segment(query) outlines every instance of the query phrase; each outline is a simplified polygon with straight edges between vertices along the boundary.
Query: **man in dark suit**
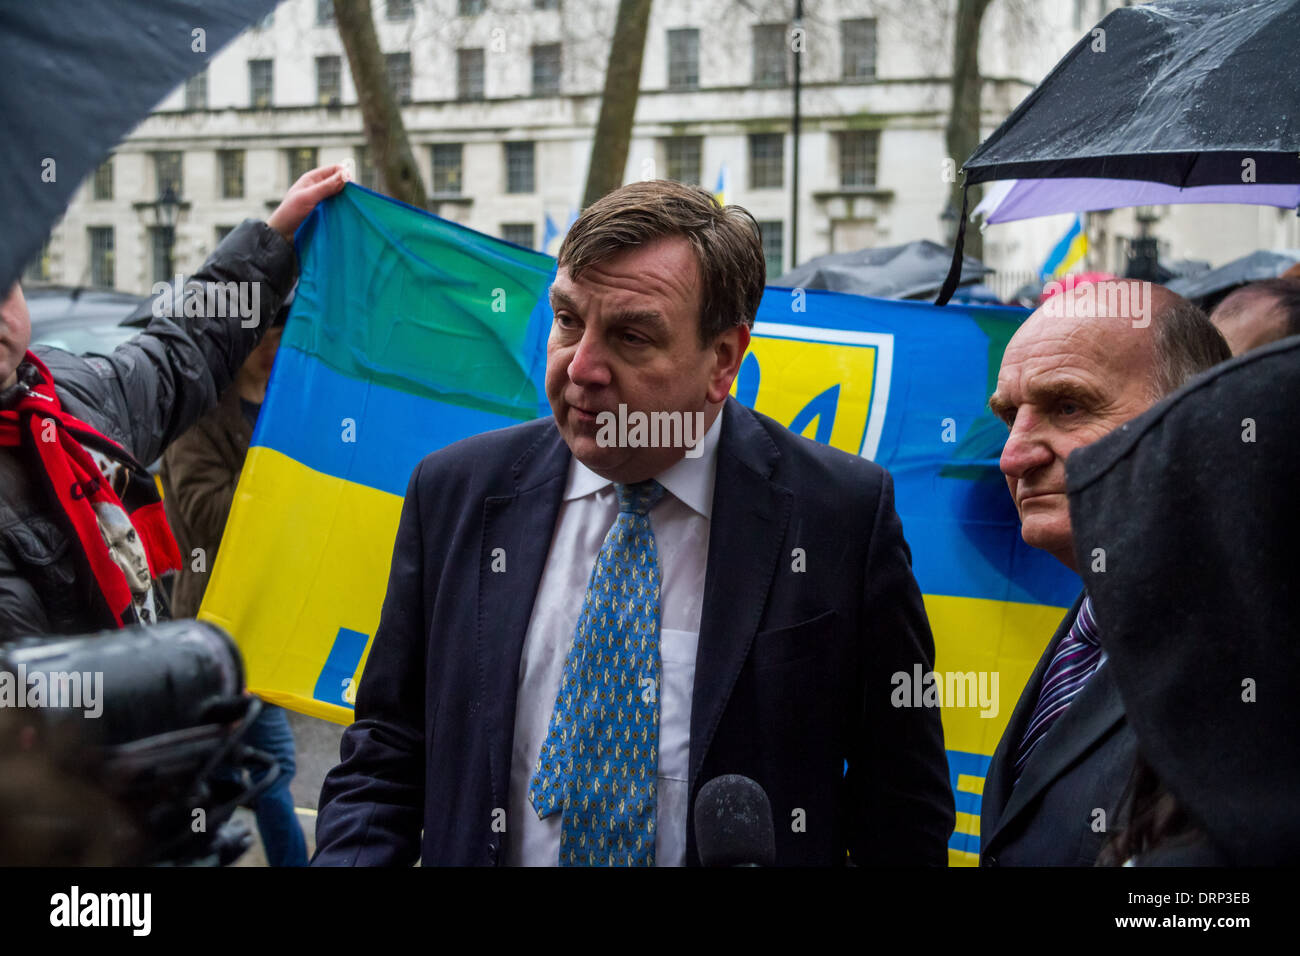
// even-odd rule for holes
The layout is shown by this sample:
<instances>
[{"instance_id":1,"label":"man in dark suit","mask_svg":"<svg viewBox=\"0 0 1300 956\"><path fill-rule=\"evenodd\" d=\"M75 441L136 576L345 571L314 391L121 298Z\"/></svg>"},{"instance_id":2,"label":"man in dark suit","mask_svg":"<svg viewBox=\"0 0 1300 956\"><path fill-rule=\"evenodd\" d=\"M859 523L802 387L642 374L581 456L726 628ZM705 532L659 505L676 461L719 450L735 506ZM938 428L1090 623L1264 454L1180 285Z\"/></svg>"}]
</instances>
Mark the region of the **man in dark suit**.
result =
<instances>
[{"instance_id":1,"label":"man in dark suit","mask_svg":"<svg viewBox=\"0 0 1300 956\"><path fill-rule=\"evenodd\" d=\"M1030 316L1008 344L990 407L1011 429L1000 463L1019 513L1025 543L1045 550L1077 572L1064 469L1069 454L1123 425L1197 373L1230 357L1226 343L1200 310L1164 288L1135 280L1113 280L1063 289ZM1098 625L1086 592L1078 598L1052 638L1023 691L989 767L983 792L980 824L982 865L1093 865L1105 841L1135 760L1135 739L1098 638ZM1105 553L1092 553L1088 561L1105 563Z\"/></svg>"},{"instance_id":2,"label":"man in dark suit","mask_svg":"<svg viewBox=\"0 0 1300 956\"><path fill-rule=\"evenodd\" d=\"M358 691L355 723L344 733L340 763L325 779L317 828L317 864L594 865L699 865L692 805L701 785L721 774L743 774L760 783L771 801L777 864L943 864L954 817L938 710L891 707L892 674L933 666L933 644L886 471L867 461L808 441L729 398L765 283L761 242L752 216L737 207L720 208L705 191L660 180L624 186L587 209L566 236L550 298L555 316L548 345L547 392L555 416L471 438L430 455L416 469L406 494L381 621ZM645 412L680 413L681 439L652 443L609 425Z\"/></svg>"}]
</instances>

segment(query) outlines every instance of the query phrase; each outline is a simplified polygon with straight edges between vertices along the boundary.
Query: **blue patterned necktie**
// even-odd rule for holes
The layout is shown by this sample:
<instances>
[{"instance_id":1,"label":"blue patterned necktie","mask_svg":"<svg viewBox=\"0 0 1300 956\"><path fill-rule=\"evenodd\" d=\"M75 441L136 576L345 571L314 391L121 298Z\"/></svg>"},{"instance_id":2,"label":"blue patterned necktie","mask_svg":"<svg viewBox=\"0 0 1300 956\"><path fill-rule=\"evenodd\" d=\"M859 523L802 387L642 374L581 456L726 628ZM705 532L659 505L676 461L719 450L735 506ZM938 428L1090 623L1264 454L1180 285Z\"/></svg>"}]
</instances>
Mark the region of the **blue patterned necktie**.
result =
<instances>
[{"instance_id":1,"label":"blue patterned necktie","mask_svg":"<svg viewBox=\"0 0 1300 956\"><path fill-rule=\"evenodd\" d=\"M527 795L540 819L562 812L559 865L654 865L661 665L659 643L661 580L654 535L648 513L665 492L653 479L626 486L615 484L620 510L598 554L566 661L548 730Z\"/></svg>"},{"instance_id":2,"label":"blue patterned necktie","mask_svg":"<svg viewBox=\"0 0 1300 956\"><path fill-rule=\"evenodd\" d=\"M1059 645L1044 675L1037 702L1020 745L1015 765L1015 783L1018 783L1030 754L1081 690L1100 664L1102 650L1098 641L1098 629L1090 598L1085 596L1075 620L1066 636Z\"/></svg>"}]
</instances>

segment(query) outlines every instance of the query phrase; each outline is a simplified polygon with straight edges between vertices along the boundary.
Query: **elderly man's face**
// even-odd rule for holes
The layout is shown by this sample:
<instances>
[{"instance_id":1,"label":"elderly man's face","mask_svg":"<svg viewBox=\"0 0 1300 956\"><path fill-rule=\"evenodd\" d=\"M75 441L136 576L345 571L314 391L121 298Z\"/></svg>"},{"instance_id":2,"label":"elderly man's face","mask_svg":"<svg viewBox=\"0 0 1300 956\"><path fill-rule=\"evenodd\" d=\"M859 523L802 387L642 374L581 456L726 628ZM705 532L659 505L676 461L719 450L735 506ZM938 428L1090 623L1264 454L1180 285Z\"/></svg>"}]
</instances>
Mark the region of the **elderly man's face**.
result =
<instances>
[{"instance_id":1,"label":"elderly man's face","mask_svg":"<svg viewBox=\"0 0 1300 956\"><path fill-rule=\"evenodd\" d=\"M657 475L682 457L686 448L607 446L598 441L598 413L618 413L618 406L625 403L627 412L703 412L705 425L711 424L727 395L750 337L747 326L734 327L703 348L699 340L700 272L693 249L686 237L670 237L633 249L584 270L576 281L561 267L550 291L554 320L548 343L546 390L559 430L576 458L603 478L627 484Z\"/></svg>"},{"instance_id":2,"label":"elderly man's face","mask_svg":"<svg viewBox=\"0 0 1300 956\"><path fill-rule=\"evenodd\" d=\"M1025 543L1049 552L1071 568L1075 567L1066 485L1065 462L1071 451L1090 443L1147 409L1155 401L1153 327L1135 328L1129 316L1065 316L1041 306L1018 330L1007 347L990 407L1011 429L999 463L1019 513ZM1158 296L1152 303L1158 313L1161 301Z\"/></svg>"},{"instance_id":3,"label":"elderly man's face","mask_svg":"<svg viewBox=\"0 0 1300 956\"><path fill-rule=\"evenodd\" d=\"M20 286L15 282L0 304L0 388L5 388L13 384L16 379L16 370L30 345L31 331L30 315Z\"/></svg>"}]
</instances>

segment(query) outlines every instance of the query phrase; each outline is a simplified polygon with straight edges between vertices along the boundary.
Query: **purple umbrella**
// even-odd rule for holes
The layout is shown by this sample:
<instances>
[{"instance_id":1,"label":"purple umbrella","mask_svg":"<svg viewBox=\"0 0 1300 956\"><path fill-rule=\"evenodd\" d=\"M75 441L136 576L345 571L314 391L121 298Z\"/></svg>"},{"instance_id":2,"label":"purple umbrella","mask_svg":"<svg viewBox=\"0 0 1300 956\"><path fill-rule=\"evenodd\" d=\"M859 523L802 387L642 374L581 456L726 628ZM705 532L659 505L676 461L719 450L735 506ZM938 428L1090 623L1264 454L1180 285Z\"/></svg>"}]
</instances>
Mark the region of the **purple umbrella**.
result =
<instances>
[{"instance_id":1,"label":"purple umbrella","mask_svg":"<svg viewBox=\"0 0 1300 956\"><path fill-rule=\"evenodd\" d=\"M1198 203L1256 204L1292 209L1300 207L1300 184L1238 183L1181 188L1163 183L1137 180L1090 178L1008 180L995 184L976 209L975 214L984 213L986 222L992 224L1063 213L1075 213L1135 206Z\"/></svg>"}]
</instances>

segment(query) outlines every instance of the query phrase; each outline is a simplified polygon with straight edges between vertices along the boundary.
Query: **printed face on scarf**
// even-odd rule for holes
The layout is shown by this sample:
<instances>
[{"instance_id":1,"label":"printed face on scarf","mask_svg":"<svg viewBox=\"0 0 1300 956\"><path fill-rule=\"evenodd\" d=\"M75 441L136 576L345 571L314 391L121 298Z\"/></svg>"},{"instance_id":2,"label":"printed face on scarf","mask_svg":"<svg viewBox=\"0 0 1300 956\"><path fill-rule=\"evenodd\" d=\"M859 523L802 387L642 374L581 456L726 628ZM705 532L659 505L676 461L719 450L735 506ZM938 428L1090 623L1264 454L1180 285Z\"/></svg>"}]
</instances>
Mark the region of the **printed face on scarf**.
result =
<instances>
[{"instance_id":1,"label":"printed face on scarf","mask_svg":"<svg viewBox=\"0 0 1300 956\"><path fill-rule=\"evenodd\" d=\"M99 502L93 505L99 519L100 531L114 561L122 569L132 594L140 595L149 591L151 584L148 562L143 546L134 527L125 512L119 507L107 502Z\"/></svg>"}]
</instances>

